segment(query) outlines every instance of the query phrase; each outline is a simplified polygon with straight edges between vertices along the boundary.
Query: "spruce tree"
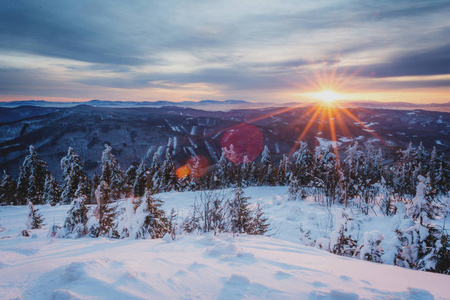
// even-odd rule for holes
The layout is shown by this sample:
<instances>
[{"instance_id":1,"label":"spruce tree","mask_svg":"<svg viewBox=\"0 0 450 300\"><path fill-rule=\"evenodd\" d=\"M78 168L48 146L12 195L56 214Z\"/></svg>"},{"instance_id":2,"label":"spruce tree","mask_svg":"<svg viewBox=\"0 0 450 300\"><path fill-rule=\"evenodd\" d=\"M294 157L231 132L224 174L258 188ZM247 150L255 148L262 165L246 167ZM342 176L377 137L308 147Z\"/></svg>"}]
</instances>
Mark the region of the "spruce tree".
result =
<instances>
[{"instance_id":1,"label":"spruce tree","mask_svg":"<svg viewBox=\"0 0 450 300\"><path fill-rule=\"evenodd\" d=\"M311 153L306 142L301 141L299 144L299 149L292 154L291 172L294 176L299 182L300 185L309 185L312 179L312 174L313 158Z\"/></svg>"},{"instance_id":2,"label":"spruce tree","mask_svg":"<svg viewBox=\"0 0 450 300\"><path fill-rule=\"evenodd\" d=\"M61 191L59 186L57 183L55 178L49 173L48 173L46 177L45 186L44 185L43 203L49 204L53 206L60 202L61 200Z\"/></svg>"},{"instance_id":3,"label":"spruce tree","mask_svg":"<svg viewBox=\"0 0 450 300\"><path fill-rule=\"evenodd\" d=\"M105 148L102 154L102 160L101 158L102 163L101 168L102 168L102 172L100 180L105 182L109 186L110 190L110 197L113 199L119 199L121 195L123 190L124 180L122 172L120 169L120 165L115 157L112 152L112 148L109 144L105 144Z\"/></svg>"},{"instance_id":4,"label":"spruce tree","mask_svg":"<svg viewBox=\"0 0 450 300\"><path fill-rule=\"evenodd\" d=\"M17 192L18 201L20 204L24 204L30 201L37 204L41 204L43 203L42 199L44 188L47 171L46 168L46 164L43 160L42 161L32 145L29 147L30 155L26 156L22 165L21 173L19 177Z\"/></svg>"},{"instance_id":5,"label":"spruce tree","mask_svg":"<svg viewBox=\"0 0 450 300\"><path fill-rule=\"evenodd\" d=\"M98 221L98 236L104 236L113 237L113 231L112 231L114 223L115 211L111 201L111 191L108 185L105 181L101 181L98 187L95 192L95 197L97 202L97 206L94 213Z\"/></svg>"},{"instance_id":6,"label":"spruce tree","mask_svg":"<svg viewBox=\"0 0 450 300\"><path fill-rule=\"evenodd\" d=\"M147 176L148 169L144 161L145 160L142 160L136 172L135 180L133 184L133 193L135 197L140 197L144 196L148 179Z\"/></svg>"},{"instance_id":7,"label":"spruce tree","mask_svg":"<svg viewBox=\"0 0 450 300\"><path fill-rule=\"evenodd\" d=\"M26 229L38 229L42 228L44 220L42 216L39 212L39 209L35 208L34 207L31 201L30 203L29 201L28 206L29 213L28 215L26 225Z\"/></svg>"},{"instance_id":8,"label":"spruce tree","mask_svg":"<svg viewBox=\"0 0 450 300\"><path fill-rule=\"evenodd\" d=\"M245 196L243 190L240 188L236 188L234 191L234 198L230 201L228 205L230 225L230 232L235 233L248 233L250 230L252 220L251 211L248 207L248 199L250 198Z\"/></svg>"},{"instance_id":9,"label":"spruce tree","mask_svg":"<svg viewBox=\"0 0 450 300\"><path fill-rule=\"evenodd\" d=\"M125 173L125 178L124 193L131 196L132 195L134 195L134 193L133 189L136 178L136 174L137 170L135 166L133 165L131 165L127 170Z\"/></svg>"},{"instance_id":10,"label":"spruce tree","mask_svg":"<svg viewBox=\"0 0 450 300\"><path fill-rule=\"evenodd\" d=\"M28 181L28 179L25 174L23 166L19 166L20 171L19 176L17 181L17 185L14 203L16 205L23 205L27 204Z\"/></svg>"},{"instance_id":11,"label":"spruce tree","mask_svg":"<svg viewBox=\"0 0 450 300\"><path fill-rule=\"evenodd\" d=\"M419 220L419 223L422 224L427 223L427 219L434 219L437 215L439 209L435 203L430 190L429 182L426 178L419 174L418 179L419 183L418 183L415 196L412 204L408 211L409 215L415 220Z\"/></svg>"},{"instance_id":12,"label":"spruce tree","mask_svg":"<svg viewBox=\"0 0 450 300\"><path fill-rule=\"evenodd\" d=\"M254 214L250 223L250 226L247 232L248 234L255 235L262 235L268 231L269 224L268 223L268 219L265 217L260 205L261 204L257 204Z\"/></svg>"},{"instance_id":13,"label":"spruce tree","mask_svg":"<svg viewBox=\"0 0 450 300\"><path fill-rule=\"evenodd\" d=\"M16 185L9 174L8 174L6 170L3 171L3 176L2 180L0 184L0 205L9 205L14 203L14 198L16 191Z\"/></svg>"},{"instance_id":14,"label":"spruce tree","mask_svg":"<svg viewBox=\"0 0 450 300\"><path fill-rule=\"evenodd\" d=\"M290 171L290 165L288 157L285 155L284 154L279 164L279 166L277 170L277 181L278 185L284 186L289 183L290 174L289 169Z\"/></svg>"},{"instance_id":15,"label":"spruce tree","mask_svg":"<svg viewBox=\"0 0 450 300\"><path fill-rule=\"evenodd\" d=\"M261 159L258 172L258 185L273 185L275 182L274 177L275 179L274 169L272 164L270 151L266 145L265 145L263 151L261 155Z\"/></svg>"},{"instance_id":16,"label":"spruce tree","mask_svg":"<svg viewBox=\"0 0 450 300\"><path fill-rule=\"evenodd\" d=\"M88 185L86 181L87 177L86 173L83 166L81 158L74 152L73 148L69 147L68 152L66 156L62 158L60 163L63 173L63 181L62 194L61 196L63 204L70 204L75 197L75 193L79 187L81 182L84 181L85 189L87 189L83 191L86 196L89 196Z\"/></svg>"},{"instance_id":17,"label":"spruce tree","mask_svg":"<svg viewBox=\"0 0 450 300\"><path fill-rule=\"evenodd\" d=\"M170 148L167 148L166 151L165 159L161 167L162 175L162 182L161 187L163 191L179 190L178 179L176 173L175 165L172 159L171 150Z\"/></svg>"},{"instance_id":18,"label":"spruce tree","mask_svg":"<svg viewBox=\"0 0 450 300\"><path fill-rule=\"evenodd\" d=\"M88 209L86 205L86 199L85 195L80 197L73 200L70 208L66 215L65 221L63 227L64 232L63 233L63 237L71 237L78 238L83 236L88 233L88 229L86 226L88 219Z\"/></svg>"},{"instance_id":19,"label":"spruce tree","mask_svg":"<svg viewBox=\"0 0 450 300\"><path fill-rule=\"evenodd\" d=\"M313 181L316 188L322 189L326 197L327 205L333 204L340 198L341 194L341 178L342 176L338 158L335 153L335 148L331 145L327 146L329 147L321 146L316 147L314 155L313 176Z\"/></svg>"},{"instance_id":20,"label":"spruce tree","mask_svg":"<svg viewBox=\"0 0 450 300\"><path fill-rule=\"evenodd\" d=\"M137 230L135 238L140 239L145 239L149 238L153 239L162 238L170 230L169 223L164 211L161 207L163 203L158 199L154 198L151 192L147 192L141 204L136 211L136 215L141 221L139 229Z\"/></svg>"}]
</instances>

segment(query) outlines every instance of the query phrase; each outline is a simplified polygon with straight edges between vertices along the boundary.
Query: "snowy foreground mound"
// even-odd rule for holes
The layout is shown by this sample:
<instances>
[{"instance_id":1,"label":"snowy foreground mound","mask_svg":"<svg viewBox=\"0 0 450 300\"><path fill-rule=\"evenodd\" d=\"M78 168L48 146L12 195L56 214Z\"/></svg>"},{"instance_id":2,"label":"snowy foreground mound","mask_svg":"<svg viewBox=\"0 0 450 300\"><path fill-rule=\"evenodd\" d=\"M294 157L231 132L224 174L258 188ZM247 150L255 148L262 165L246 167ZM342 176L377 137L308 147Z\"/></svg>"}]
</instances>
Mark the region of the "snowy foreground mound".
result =
<instances>
[{"instance_id":1,"label":"snowy foreground mound","mask_svg":"<svg viewBox=\"0 0 450 300\"><path fill-rule=\"evenodd\" d=\"M33 230L34 238L19 237L19 233L24 227L27 211L26 207L3 207L0 213L0 223L3 227L0 233L0 299L322 299L449 299L450 276L411 270L336 256L325 251L301 245L298 239L298 226L301 221L304 227L313 226L321 217L319 208L314 212L315 202L283 202L281 188L247 189L247 195L262 204L276 231L275 237L242 235L234 238L230 235L181 235L174 241L165 238L160 240L116 240L103 238L59 239L47 238L47 230ZM166 209L177 208L183 212L194 200L193 193L168 193L161 196L166 202ZM46 219L46 223L61 222L68 207L38 206Z\"/></svg>"}]
</instances>

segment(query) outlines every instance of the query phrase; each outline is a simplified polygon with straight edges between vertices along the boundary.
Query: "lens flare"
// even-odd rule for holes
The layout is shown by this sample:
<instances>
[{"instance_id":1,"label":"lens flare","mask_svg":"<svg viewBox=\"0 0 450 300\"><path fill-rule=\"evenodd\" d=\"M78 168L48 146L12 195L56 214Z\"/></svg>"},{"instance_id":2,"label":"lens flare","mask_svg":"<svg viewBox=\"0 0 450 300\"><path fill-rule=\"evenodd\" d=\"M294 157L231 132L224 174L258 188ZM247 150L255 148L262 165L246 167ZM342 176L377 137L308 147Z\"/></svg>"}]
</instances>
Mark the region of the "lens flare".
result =
<instances>
[{"instance_id":1,"label":"lens flare","mask_svg":"<svg viewBox=\"0 0 450 300\"><path fill-rule=\"evenodd\" d=\"M255 160L258 155L260 154L263 149L263 135L259 129L255 125L243 124L230 129L224 134L221 141L221 145L224 150L226 158L236 164L242 163L246 160L251 161Z\"/></svg>"},{"instance_id":2,"label":"lens flare","mask_svg":"<svg viewBox=\"0 0 450 300\"><path fill-rule=\"evenodd\" d=\"M196 156L191 158L186 162L186 164L180 167L176 170L177 177L180 179L185 177L189 175L195 178L201 177L201 176L205 175L208 170L209 164L208 159L202 156Z\"/></svg>"}]
</instances>

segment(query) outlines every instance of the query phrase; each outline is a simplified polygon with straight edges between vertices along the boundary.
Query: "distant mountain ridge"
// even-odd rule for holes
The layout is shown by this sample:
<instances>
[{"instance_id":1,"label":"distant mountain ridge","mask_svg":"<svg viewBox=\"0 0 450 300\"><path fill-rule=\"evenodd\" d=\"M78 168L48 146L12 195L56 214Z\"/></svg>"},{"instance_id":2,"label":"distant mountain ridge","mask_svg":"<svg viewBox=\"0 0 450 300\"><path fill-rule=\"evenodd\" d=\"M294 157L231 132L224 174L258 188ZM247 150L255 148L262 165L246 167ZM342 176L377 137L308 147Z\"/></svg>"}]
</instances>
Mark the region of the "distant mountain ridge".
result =
<instances>
[{"instance_id":1,"label":"distant mountain ridge","mask_svg":"<svg viewBox=\"0 0 450 300\"><path fill-rule=\"evenodd\" d=\"M83 101L64 102L40 100L28 100L18 101L0 102L0 107L5 107L12 108L22 106L51 107L72 107L80 105L88 105L96 107L158 107L169 106L188 107L221 106L227 105L233 108L233 106L240 106L237 108L242 108L242 106L251 108L260 107L279 106L279 104L263 102L253 102L242 100L212 100L190 101L182 101L178 102L172 101L121 101L101 100L95 99L88 101Z\"/></svg>"},{"instance_id":2,"label":"distant mountain ridge","mask_svg":"<svg viewBox=\"0 0 450 300\"><path fill-rule=\"evenodd\" d=\"M116 108L124 107L130 108L137 107L160 107L169 106L193 108L214 111L223 111L237 109L252 109L274 107L287 107L304 106L316 104L312 102L286 102L282 103L268 102L255 102L243 100L211 100L189 101L166 101L162 100L158 101L123 101L101 100L96 99L88 101L80 101L64 102L40 100L28 100L18 101L0 102L0 107L7 108L14 108L22 106L47 107L58 108L66 108L81 105L88 105L96 107L107 107ZM420 109L435 111L450 112L450 102L442 103L426 103L392 102L366 101L340 101L338 106L349 107L374 108L399 109L405 109L409 110Z\"/></svg>"}]
</instances>

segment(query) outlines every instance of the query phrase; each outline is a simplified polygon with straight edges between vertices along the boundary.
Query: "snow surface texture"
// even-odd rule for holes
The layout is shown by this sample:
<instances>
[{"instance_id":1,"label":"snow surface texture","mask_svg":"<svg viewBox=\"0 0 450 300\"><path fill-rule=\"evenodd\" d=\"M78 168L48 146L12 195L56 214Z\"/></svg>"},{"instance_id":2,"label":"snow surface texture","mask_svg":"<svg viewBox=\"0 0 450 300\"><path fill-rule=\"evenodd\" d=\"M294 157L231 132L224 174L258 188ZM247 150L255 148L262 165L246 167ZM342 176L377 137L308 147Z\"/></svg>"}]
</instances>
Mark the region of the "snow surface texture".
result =
<instances>
[{"instance_id":1,"label":"snow surface texture","mask_svg":"<svg viewBox=\"0 0 450 300\"><path fill-rule=\"evenodd\" d=\"M104 238L56 239L47 236L48 229L53 223L62 224L69 206L36 206L45 217L46 229L31 230L34 238L20 237L20 232L24 229L28 211L26 207L1 207L0 215L0 299L7 299L340 299L449 299L448 287L450 283L450 276L410 270L337 256L321 250L301 245L299 227L310 231L313 239L322 238L326 234L327 219L330 213L313 201L286 201L286 187L261 187L245 189L245 195L251 197L250 203L260 203L271 223L270 236L192 235L179 235L175 241L168 237L158 240L110 239ZM364 236L364 232L378 231L385 236L385 248L393 235L391 223L396 222L395 218L365 216L358 230L362 238L368 239L369 235ZM165 202L164 208L168 213L173 208L179 209L179 216L186 215L198 194L193 192L179 193L172 192L159 195Z\"/></svg>"}]
</instances>

